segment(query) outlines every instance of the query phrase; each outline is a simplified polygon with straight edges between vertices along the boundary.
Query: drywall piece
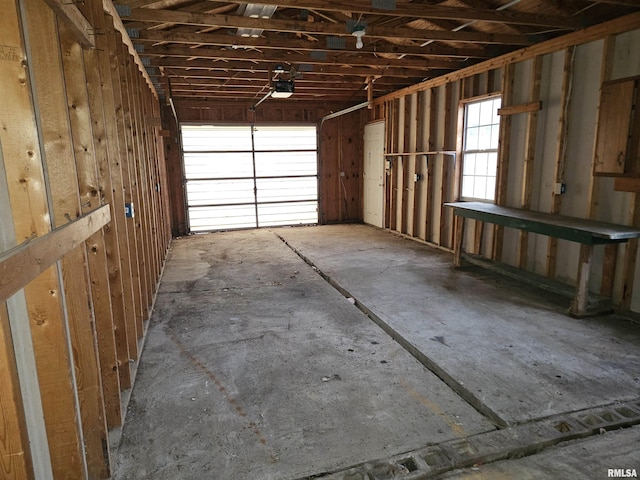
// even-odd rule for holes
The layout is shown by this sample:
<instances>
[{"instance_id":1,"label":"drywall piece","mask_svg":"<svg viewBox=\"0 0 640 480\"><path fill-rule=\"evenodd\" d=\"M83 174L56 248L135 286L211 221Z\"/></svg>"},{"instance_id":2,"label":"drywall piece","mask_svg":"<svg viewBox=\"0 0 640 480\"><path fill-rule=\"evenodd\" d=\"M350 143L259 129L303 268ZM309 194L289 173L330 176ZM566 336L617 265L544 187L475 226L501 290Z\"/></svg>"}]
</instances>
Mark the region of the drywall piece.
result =
<instances>
[{"instance_id":1,"label":"drywall piece","mask_svg":"<svg viewBox=\"0 0 640 480\"><path fill-rule=\"evenodd\" d=\"M640 75L640 57L637 52L637 48L640 43L640 29L615 35L615 45L613 62L611 76L610 80L614 80L634 76Z\"/></svg>"}]
</instances>

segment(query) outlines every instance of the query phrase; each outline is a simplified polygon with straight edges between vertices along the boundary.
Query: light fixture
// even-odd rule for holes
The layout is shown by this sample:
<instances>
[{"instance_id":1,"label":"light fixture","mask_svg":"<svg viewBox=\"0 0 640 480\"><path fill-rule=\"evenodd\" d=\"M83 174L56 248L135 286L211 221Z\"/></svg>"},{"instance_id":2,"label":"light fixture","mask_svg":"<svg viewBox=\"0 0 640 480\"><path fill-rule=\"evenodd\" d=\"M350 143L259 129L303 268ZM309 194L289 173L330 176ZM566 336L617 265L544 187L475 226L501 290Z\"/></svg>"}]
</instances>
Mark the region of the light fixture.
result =
<instances>
[{"instance_id":1,"label":"light fixture","mask_svg":"<svg viewBox=\"0 0 640 480\"><path fill-rule=\"evenodd\" d=\"M352 32L352 35L356 37L356 48L358 49L362 49L363 47L363 43L362 38L365 34L365 30L363 29L359 29Z\"/></svg>"},{"instance_id":2,"label":"light fixture","mask_svg":"<svg viewBox=\"0 0 640 480\"><path fill-rule=\"evenodd\" d=\"M294 82L291 80L278 80L274 82L274 87L271 96L273 98L289 98L294 92Z\"/></svg>"},{"instance_id":3,"label":"light fixture","mask_svg":"<svg viewBox=\"0 0 640 480\"><path fill-rule=\"evenodd\" d=\"M283 66L279 64L276 64L274 68L274 73L285 73L285 70Z\"/></svg>"}]
</instances>

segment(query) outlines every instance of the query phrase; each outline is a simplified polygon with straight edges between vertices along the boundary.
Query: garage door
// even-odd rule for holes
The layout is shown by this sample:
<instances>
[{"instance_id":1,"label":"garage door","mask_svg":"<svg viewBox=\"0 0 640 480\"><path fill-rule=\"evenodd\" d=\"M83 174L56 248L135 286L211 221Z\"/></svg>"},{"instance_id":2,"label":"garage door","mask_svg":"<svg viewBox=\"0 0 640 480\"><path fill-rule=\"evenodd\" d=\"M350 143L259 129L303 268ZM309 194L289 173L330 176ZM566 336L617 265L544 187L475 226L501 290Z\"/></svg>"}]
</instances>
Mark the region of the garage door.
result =
<instances>
[{"instance_id":1,"label":"garage door","mask_svg":"<svg viewBox=\"0 0 640 480\"><path fill-rule=\"evenodd\" d=\"M189 226L191 232L203 232L207 231L318 223L318 192L316 126L286 126L208 125L182 125L182 133Z\"/></svg>"}]
</instances>

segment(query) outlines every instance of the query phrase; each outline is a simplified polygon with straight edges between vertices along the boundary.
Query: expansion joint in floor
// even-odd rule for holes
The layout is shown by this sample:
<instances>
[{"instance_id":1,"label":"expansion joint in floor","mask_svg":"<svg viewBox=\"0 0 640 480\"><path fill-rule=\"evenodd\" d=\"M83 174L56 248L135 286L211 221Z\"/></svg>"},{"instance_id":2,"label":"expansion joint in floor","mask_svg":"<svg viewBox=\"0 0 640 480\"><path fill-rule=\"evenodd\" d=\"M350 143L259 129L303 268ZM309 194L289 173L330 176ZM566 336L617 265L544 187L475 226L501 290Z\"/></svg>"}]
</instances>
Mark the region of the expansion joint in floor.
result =
<instances>
[{"instance_id":1,"label":"expansion joint in floor","mask_svg":"<svg viewBox=\"0 0 640 480\"><path fill-rule=\"evenodd\" d=\"M450 388L466 402L498 428L505 428L509 426L507 422L500 417L461 383L456 380L435 362L417 348L406 338L397 331L328 275L297 249L288 243L286 239L276 233L276 236L328 283L342 295L352 300L355 306L389 335L396 342L426 368L439 378Z\"/></svg>"}]
</instances>

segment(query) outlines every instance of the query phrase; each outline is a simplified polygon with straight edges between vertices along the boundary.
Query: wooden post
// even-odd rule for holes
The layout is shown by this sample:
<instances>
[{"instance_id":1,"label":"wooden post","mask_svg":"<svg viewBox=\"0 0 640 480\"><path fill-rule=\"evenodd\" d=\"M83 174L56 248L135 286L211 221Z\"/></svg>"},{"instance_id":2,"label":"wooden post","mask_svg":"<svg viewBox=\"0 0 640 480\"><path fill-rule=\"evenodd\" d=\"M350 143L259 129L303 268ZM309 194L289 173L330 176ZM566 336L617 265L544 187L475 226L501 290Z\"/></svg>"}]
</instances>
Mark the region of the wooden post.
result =
<instances>
[{"instance_id":1,"label":"wooden post","mask_svg":"<svg viewBox=\"0 0 640 480\"><path fill-rule=\"evenodd\" d=\"M405 218L404 225L405 233L411 236L415 236L414 230L416 210L416 201L415 197L417 188L418 181L415 181L417 156L414 154L407 156L407 178L406 199ZM417 100L418 94L414 93L408 97L409 103L407 110L407 123L406 130L407 136L406 147L408 152L416 152L417 137Z\"/></svg>"},{"instance_id":2,"label":"wooden post","mask_svg":"<svg viewBox=\"0 0 640 480\"><path fill-rule=\"evenodd\" d=\"M454 267L457 268L461 266L461 258L464 235L464 226L465 218L459 215L455 215L455 211L454 214L455 233L454 240Z\"/></svg>"},{"instance_id":3,"label":"wooden post","mask_svg":"<svg viewBox=\"0 0 640 480\"><path fill-rule=\"evenodd\" d=\"M538 109L527 114L527 121L525 143L525 155L523 172L521 202L521 208L529 210L531 207L531 200L533 185L535 150L537 137ZM530 102L540 102L540 95L542 71L542 56L537 56L533 61L531 76ZM518 263L520 268L525 269L527 264L529 231L519 231Z\"/></svg>"},{"instance_id":4,"label":"wooden post","mask_svg":"<svg viewBox=\"0 0 640 480\"><path fill-rule=\"evenodd\" d=\"M511 117L508 116L500 120L500 127L498 157L498 168L496 182L496 188L495 205L505 205L507 199L509 159L510 155L511 121ZM502 105L511 105L513 101L513 96L515 76L515 63L510 63L504 67L502 79ZM502 255L504 231L504 227L498 225L494 225L493 234L493 239L492 260L501 261Z\"/></svg>"},{"instance_id":5,"label":"wooden post","mask_svg":"<svg viewBox=\"0 0 640 480\"><path fill-rule=\"evenodd\" d=\"M604 253L601 284L600 289L601 294L605 295L610 297L613 293L614 284L618 254L618 244L610 244L605 246ZM601 84L611 79L615 53L615 36L607 36L604 40L600 78ZM589 218L597 218L597 210L602 179L600 176L591 175L588 201L589 205ZM623 307L625 304L625 297L630 297L630 292L626 292L627 283L626 280L623 287L622 300ZM593 159L591 172L595 171L595 162L597 145L594 141ZM628 263L631 258L627 258L625 262L625 268L631 267L630 272L635 272L635 262L631 265ZM626 252L633 246L633 242L624 246ZM598 114L596 118L599 118L600 106L601 97L598 97ZM593 137L597 136L598 126L597 124ZM631 305L628 303L627 308Z\"/></svg>"},{"instance_id":6,"label":"wooden post","mask_svg":"<svg viewBox=\"0 0 640 480\"><path fill-rule=\"evenodd\" d=\"M576 294L569 311L571 315L578 317L585 316L587 313L587 307L589 288L590 272L593 255L593 245L585 244L581 244L576 290Z\"/></svg>"},{"instance_id":7,"label":"wooden post","mask_svg":"<svg viewBox=\"0 0 640 480\"><path fill-rule=\"evenodd\" d=\"M5 165L7 178L13 179L8 186L17 241L21 242L31 237L44 235L51 230L50 214L45 187L46 183L43 168L43 156L32 96L26 51L22 40L21 21L16 2L4 0L0 2L0 44L8 46L10 54L3 63L0 85L4 101L0 113L0 141L4 158L11 158ZM75 388L74 367L70 348L58 267L48 269L25 288L37 369L53 473L56 478L83 478L86 474L77 399ZM29 32L30 37L37 38L38 30Z\"/></svg>"},{"instance_id":8,"label":"wooden post","mask_svg":"<svg viewBox=\"0 0 640 480\"><path fill-rule=\"evenodd\" d=\"M435 178L434 157L430 155L427 159L426 198L426 211L425 240L429 242L435 243L434 228L434 213L435 209L434 200ZM436 87L428 91L430 96L429 107L429 128L428 151L435 151L439 147L437 135L438 129L438 110L440 106L438 99L438 92Z\"/></svg>"},{"instance_id":9,"label":"wooden post","mask_svg":"<svg viewBox=\"0 0 640 480\"><path fill-rule=\"evenodd\" d=\"M452 244L453 230L452 226L453 212L448 208L444 208L443 204L446 202L456 201L453 197L455 195L452 185L452 175L455 175L454 169L454 165L450 156L443 155L442 180L441 193L440 236L438 244L444 246L449 246ZM456 84L450 83L445 86L444 127L444 150L455 150L457 119L458 110L456 106L454 87Z\"/></svg>"},{"instance_id":10,"label":"wooden post","mask_svg":"<svg viewBox=\"0 0 640 480\"><path fill-rule=\"evenodd\" d=\"M416 186L415 195L416 212L413 229L414 235L423 240L427 239L425 229L426 223L427 191L428 159L424 154L416 158L417 165L416 170L421 177ZM416 114L416 149L419 151L427 151L429 127L429 91L418 92Z\"/></svg>"},{"instance_id":11,"label":"wooden post","mask_svg":"<svg viewBox=\"0 0 640 480\"><path fill-rule=\"evenodd\" d=\"M566 148L568 129L568 114L571 100L570 96L571 92L570 86L572 81L574 57L574 53L575 47L569 47L565 52L565 58L562 83L561 105L562 109L558 123L558 134L556 150L556 169L555 182L559 183L563 182L566 159ZM553 278L555 277L557 262L557 251L558 239L554 237L549 237L547 249L547 263L546 268L548 277ZM561 207L562 197L554 192L552 205L551 209L551 213L559 213Z\"/></svg>"}]
</instances>

